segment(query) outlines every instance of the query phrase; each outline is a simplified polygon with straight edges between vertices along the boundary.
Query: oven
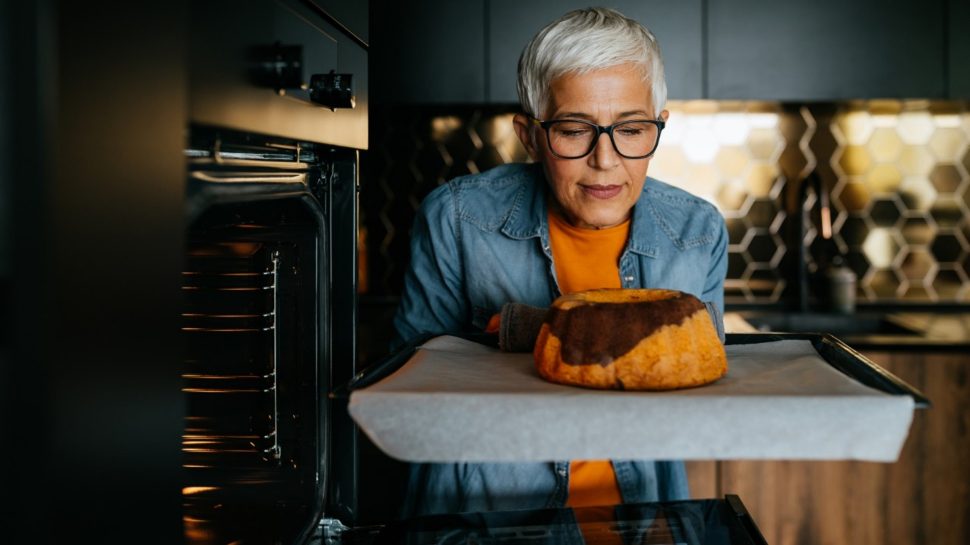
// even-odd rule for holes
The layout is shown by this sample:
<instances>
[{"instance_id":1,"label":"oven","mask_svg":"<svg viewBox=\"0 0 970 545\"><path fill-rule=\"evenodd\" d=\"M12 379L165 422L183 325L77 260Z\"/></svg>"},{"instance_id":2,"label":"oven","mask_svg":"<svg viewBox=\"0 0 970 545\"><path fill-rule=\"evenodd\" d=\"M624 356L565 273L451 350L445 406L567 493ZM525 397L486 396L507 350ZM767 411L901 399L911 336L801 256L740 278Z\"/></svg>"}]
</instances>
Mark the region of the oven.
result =
<instances>
[{"instance_id":1,"label":"oven","mask_svg":"<svg viewBox=\"0 0 970 545\"><path fill-rule=\"evenodd\" d=\"M0 124L4 152L0 157L0 220L4 224L0 278L4 330L0 347L0 431L3 437L2 489L8 498L0 540L5 543L308 543L320 532L324 513L346 510L339 479L331 479L333 449L351 477L355 467L332 446L330 422L330 385L348 381L355 373L358 154L367 146L367 47L352 16L346 25L318 2L280 0L134 3L106 0L83 4L43 0L0 4Z\"/></svg>"},{"instance_id":2,"label":"oven","mask_svg":"<svg viewBox=\"0 0 970 545\"><path fill-rule=\"evenodd\" d=\"M324 507L330 457L328 392L333 379L334 360L353 339L354 248L341 247L340 241L355 242L356 151L192 126L188 159L186 248L182 281L183 387L186 411L182 443L184 476L183 515L186 543L304 543L312 536Z\"/></svg>"}]
</instances>

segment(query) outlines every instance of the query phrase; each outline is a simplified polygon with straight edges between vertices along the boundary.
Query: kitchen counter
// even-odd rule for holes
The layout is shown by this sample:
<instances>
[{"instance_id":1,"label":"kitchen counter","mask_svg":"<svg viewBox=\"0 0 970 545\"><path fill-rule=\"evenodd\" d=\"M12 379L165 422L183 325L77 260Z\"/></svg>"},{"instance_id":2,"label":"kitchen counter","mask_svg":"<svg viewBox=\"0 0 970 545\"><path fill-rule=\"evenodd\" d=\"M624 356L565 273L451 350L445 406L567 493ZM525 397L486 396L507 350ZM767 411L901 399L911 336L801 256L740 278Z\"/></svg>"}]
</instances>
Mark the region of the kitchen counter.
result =
<instances>
[{"instance_id":1,"label":"kitchen counter","mask_svg":"<svg viewBox=\"0 0 970 545\"><path fill-rule=\"evenodd\" d=\"M921 351L963 351L970 350L970 310L960 312L900 311L892 311L875 313L871 311L860 311L860 320L863 315L868 319L878 315L881 322L892 326L885 331L873 332L840 332L835 329L826 330L819 327L811 330L803 329L799 332L829 333L857 350L875 351L890 350ZM757 328L759 317L787 317L794 313L784 313L784 311L738 311L725 313L725 329L730 332L745 332L772 331L781 329L762 326Z\"/></svg>"}]
</instances>

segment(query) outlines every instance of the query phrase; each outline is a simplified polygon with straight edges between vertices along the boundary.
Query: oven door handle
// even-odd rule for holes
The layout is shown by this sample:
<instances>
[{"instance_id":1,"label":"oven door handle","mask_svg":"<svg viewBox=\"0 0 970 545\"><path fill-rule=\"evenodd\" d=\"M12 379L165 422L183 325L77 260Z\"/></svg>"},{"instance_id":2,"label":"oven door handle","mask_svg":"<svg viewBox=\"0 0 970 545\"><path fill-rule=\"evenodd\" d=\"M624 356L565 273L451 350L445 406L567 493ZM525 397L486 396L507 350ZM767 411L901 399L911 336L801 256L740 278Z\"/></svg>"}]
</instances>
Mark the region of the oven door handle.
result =
<instances>
[{"instance_id":1,"label":"oven door handle","mask_svg":"<svg viewBox=\"0 0 970 545\"><path fill-rule=\"evenodd\" d=\"M203 182L212 183L246 183L269 184L301 184L306 185L307 174L303 172L294 173L290 172L260 173L224 172L213 172L195 171L190 174L192 178Z\"/></svg>"}]
</instances>

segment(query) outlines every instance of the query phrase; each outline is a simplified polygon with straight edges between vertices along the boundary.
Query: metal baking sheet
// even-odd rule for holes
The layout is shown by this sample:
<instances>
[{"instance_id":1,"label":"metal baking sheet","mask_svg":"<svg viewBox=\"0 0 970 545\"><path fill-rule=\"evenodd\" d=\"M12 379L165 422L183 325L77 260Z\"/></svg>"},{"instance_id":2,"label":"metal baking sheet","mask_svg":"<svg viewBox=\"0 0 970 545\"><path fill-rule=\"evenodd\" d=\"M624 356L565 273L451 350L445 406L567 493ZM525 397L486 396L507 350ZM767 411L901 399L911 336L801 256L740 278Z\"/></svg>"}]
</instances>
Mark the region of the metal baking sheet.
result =
<instances>
[{"instance_id":1,"label":"metal baking sheet","mask_svg":"<svg viewBox=\"0 0 970 545\"><path fill-rule=\"evenodd\" d=\"M604 391L554 384L539 377L530 354L508 353L464 339L443 335L427 341L397 370L377 382L351 392L348 410L356 423L380 449L396 459L417 462L458 462L540 461L578 459L752 459L895 461L908 433L915 404L913 396L887 393L861 383L836 368L820 354L811 338L790 338L727 345L729 373L716 383L696 388L663 392Z\"/></svg>"}]
</instances>

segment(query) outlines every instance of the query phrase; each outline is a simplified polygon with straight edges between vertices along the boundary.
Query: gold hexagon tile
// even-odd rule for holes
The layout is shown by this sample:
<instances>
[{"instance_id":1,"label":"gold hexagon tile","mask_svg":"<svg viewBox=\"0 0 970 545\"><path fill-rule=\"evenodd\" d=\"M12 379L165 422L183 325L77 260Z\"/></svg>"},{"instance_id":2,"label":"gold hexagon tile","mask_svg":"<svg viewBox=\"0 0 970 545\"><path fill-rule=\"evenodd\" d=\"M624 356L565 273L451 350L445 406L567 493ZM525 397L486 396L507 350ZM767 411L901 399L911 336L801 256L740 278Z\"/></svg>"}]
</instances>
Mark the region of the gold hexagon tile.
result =
<instances>
[{"instance_id":1,"label":"gold hexagon tile","mask_svg":"<svg viewBox=\"0 0 970 545\"><path fill-rule=\"evenodd\" d=\"M928 144L929 149L931 150L938 161L945 162L954 162L958 161L967 144L967 139L962 130L954 127L946 127L936 129Z\"/></svg>"},{"instance_id":2,"label":"gold hexagon tile","mask_svg":"<svg viewBox=\"0 0 970 545\"><path fill-rule=\"evenodd\" d=\"M933 241L936 234L936 227L934 222L927 217L921 216L911 216L905 218L900 228L900 232L906 244L911 245L925 245L929 244Z\"/></svg>"},{"instance_id":3,"label":"gold hexagon tile","mask_svg":"<svg viewBox=\"0 0 970 545\"><path fill-rule=\"evenodd\" d=\"M905 289L904 283L896 274L892 269L871 269L868 275L863 281L863 287L869 291L871 299L892 299L897 297L902 288Z\"/></svg>"},{"instance_id":4,"label":"gold hexagon tile","mask_svg":"<svg viewBox=\"0 0 970 545\"><path fill-rule=\"evenodd\" d=\"M869 262L876 268L885 269L891 267L900 248L890 228L872 228L868 234L862 248Z\"/></svg>"},{"instance_id":5,"label":"gold hexagon tile","mask_svg":"<svg viewBox=\"0 0 970 545\"><path fill-rule=\"evenodd\" d=\"M903 249L898 257L898 261L897 266L904 277L912 283L921 283L926 280L932 278L937 268L937 262L931 254L925 249L914 247Z\"/></svg>"},{"instance_id":6,"label":"gold hexagon tile","mask_svg":"<svg viewBox=\"0 0 970 545\"><path fill-rule=\"evenodd\" d=\"M960 128L962 124L962 115L957 111L957 106L943 103L935 104L933 119L934 123L937 127L950 128Z\"/></svg>"},{"instance_id":7,"label":"gold hexagon tile","mask_svg":"<svg viewBox=\"0 0 970 545\"><path fill-rule=\"evenodd\" d=\"M700 197L712 202L716 201L715 197L720 178L718 170L711 164L691 164L687 166L686 175L681 179L677 186L682 188Z\"/></svg>"},{"instance_id":8,"label":"gold hexagon tile","mask_svg":"<svg viewBox=\"0 0 970 545\"><path fill-rule=\"evenodd\" d=\"M833 128L839 138L840 136L843 143L849 145L864 145L868 140L873 128L870 114L866 111L850 111L836 117L836 121Z\"/></svg>"},{"instance_id":9,"label":"gold hexagon tile","mask_svg":"<svg viewBox=\"0 0 970 545\"><path fill-rule=\"evenodd\" d=\"M937 193L928 177L922 176L911 176L903 179L899 192L901 199L910 210L929 211L936 199Z\"/></svg>"},{"instance_id":10,"label":"gold hexagon tile","mask_svg":"<svg viewBox=\"0 0 970 545\"><path fill-rule=\"evenodd\" d=\"M836 163L840 168L842 173L849 176L856 176L865 174L870 167L872 162L866 147L861 145L851 145L845 147L840 154Z\"/></svg>"},{"instance_id":11,"label":"gold hexagon tile","mask_svg":"<svg viewBox=\"0 0 970 545\"><path fill-rule=\"evenodd\" d=\"M756 160L767 161L777 161L777 155L781 153L784 143L776 127L770 128L755 128L750 131L746 141L746 146L750 153L752 158Z\"/></svg>"},{"instance_id":12,"label":"gold hexagon tile","mask_svg":"<svg viewBox=\"0 0 970 545\"><path fill-rule=\"evenodd\" d=\"M718 141L725 146L739 146L743 144L747 138L751 126L744 113L736 112L729 113L720 113L714 117L712 127Z\"/></svg>"},{"instance_id":13,"label":"gold hexagon tile","mask_svg":"<svg viewBox=\"0 0 970 545\"><path fill-rule=\"evenodd\" d=\"M721 210L726 211L739 211L744 207L746 199L748 195L743 185L739 182L729 182L720 186L716 199Z\"/></svg>"},{"instance_id":14,"label":"gold hexagon tile","mask_svg":"<svg viewBox=\"0 0 970 545\"><path fill-rule=\"evenodd\" d=\"M865 177L866 184L873 193L887 193L896 192L900 187L902 180L902 176L898 169L892 164L881 164L872 168Z\"/></svg>"},{"instance_id":15,"label":"gold hexagon tile","mask_svg":"<svg viewBox=\"0 0 970 545\"><path fill-rule=\"evenodd\" d=\"M770 197L778 174L778 170L777 165L764 163L759 163L751 167L748 171L745 177L745 186L751 195L757 197Z\"/></svg>"},{"instance_id":16,"label":"gold hexagon tile","mask_svg":"<svg viewBox=\"0 0 970 545\"><path fill-rule=\"evenodd\" d=\"M949 196L939 196L932 204L930 208L930 213L933 219L940 228L954 228L959 226L964 221L964 211L960 203L956 198Z\"/></svg>"},{"instance_id":17,"label":"gold hexagon tile","mask_svg":"<svg viewBox=\"0 0 970 545\"><path fill-rule=\"evenodd\" d=\"M703 163L712 161L719 148L715 135L708 124L690 124L687 128L682 141L681 147L686 158L692 163Z\"/></svg>"},{"instance_id":18,"label":"gold hexagon tile","mask_svg":"<svg viewBox=\"0 0 970 545\"><path fill-rule=\"evenodd\" d=\"M744 148L737 146L724 146L720 148L715 157L715 164L724 179L737 179L742 177L749 163L750 159L749 155Z\"/></svg>"},{"instance_id":19,"label":"gold hexagon tile","mask_svg":"<svg viewBox=\"0 0 970 545\"><path fill-rule=\"evenodd\" d=\"M932 117L927 111L911 111L901 113L896 128L897 133L903 142L910 145L924 145L928 143L935 129Z\"/></svg>"},{"instance_id":20,"label":"gold hexagon tile","mask_svg":"<svg viewBox=\"0 0 970 545\"><path fill-rule=\"evenodd\" d=\"M863 212L868 208L871 198L871 194L866 184L855 181L841 181L836 189L833 193L834 198L840 203L843 209L849 212Z\"/></svg>"},{"instance_id":21,"label":"gold hexagon tile","mask_svg":"<svg viewBox=\"0 0 970 545\"><path fill-rule=\"evenodd\" d=\"M887 162L894 161L900 154L903 147L903 143L896 131L891 128L877 128L873 132L868 142L868 149L873 159L877 162Z\"/></svg>"},{"instance_id":22,"label":"gold hexagon tile","mask_svg":"<svg viewBox=\"0 0 970 545\"><path fill-rule=\"evenodd\" d=\"M938 164L931 172L929 178L934 187L939 194L951 194L956 192L962 183L963 177L956 166L947 164Z\"/></svg>"},{"instance_id":23,"label":"gold hexagon tile","mask_svg":"<svg viewBox=\"0 0 970 545\"><path fill-rule=\"evenodd\" d=\"M937 272L933 282L933 287L940 299L949 300L953 300L957 298L967 282L967 280L959 269L955 268L945 268L941 267Z\"/></svg>"},{"instance_id":24,"label":"gold hexagon tile","mask_svg":"<svg viewBox=\"0 0 970 545\"><path fill-rule=\"evenodd\" d=\"M935 164L935 160L926 146L905 146L896 162L897 165L904 176L928 176Z\"/></svg>"}]
</instances>

